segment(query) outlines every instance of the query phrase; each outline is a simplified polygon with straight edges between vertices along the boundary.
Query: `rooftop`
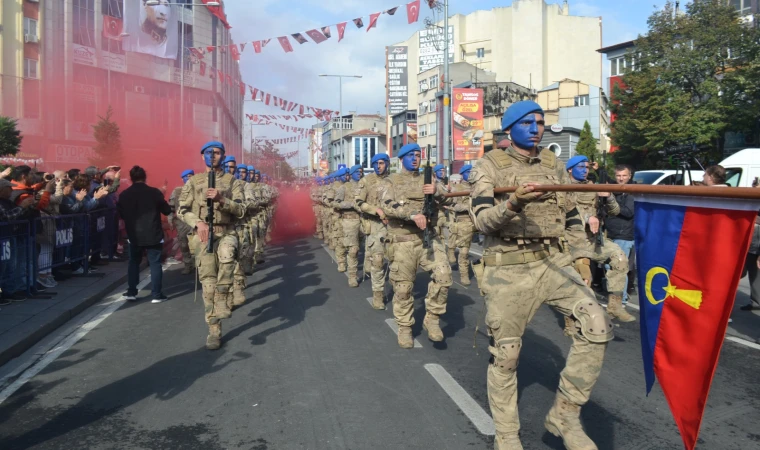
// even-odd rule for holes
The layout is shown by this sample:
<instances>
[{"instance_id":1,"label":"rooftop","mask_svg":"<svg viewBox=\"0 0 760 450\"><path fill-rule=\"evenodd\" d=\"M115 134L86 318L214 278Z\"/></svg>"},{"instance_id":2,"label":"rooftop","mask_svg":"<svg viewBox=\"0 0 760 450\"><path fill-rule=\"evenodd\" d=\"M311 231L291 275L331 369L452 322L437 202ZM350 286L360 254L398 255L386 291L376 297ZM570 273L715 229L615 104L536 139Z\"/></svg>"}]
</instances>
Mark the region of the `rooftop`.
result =
<instances>
[{"instance_id":1,"label":"rooftop","mask_svg":"<svg viewBox=\"0 0 760 450\"><path fill-rule=\"evenodd\" d=\"M605 54L614 51L629 48L635 46L635 40L630 40L632 41L627 41L610 46L602 48L597 50L598 53Z\"/></svg>"}]
</instances>

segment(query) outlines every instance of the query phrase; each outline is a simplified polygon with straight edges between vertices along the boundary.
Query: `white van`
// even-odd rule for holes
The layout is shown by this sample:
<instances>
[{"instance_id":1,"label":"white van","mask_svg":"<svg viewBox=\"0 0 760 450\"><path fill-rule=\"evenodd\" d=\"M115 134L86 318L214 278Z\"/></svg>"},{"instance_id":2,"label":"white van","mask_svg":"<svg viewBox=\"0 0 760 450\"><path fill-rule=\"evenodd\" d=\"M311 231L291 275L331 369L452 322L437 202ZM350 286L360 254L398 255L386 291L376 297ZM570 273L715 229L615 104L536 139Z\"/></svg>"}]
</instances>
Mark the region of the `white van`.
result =
<instances>
[{"instance_id":1,"label":"white van","mask_svg":"<svg viewBox=\"0 0 760 450\"><path fill-rule=\"evenodd\" d=\"M632 180L638 184L661 185L684 185L684 171L668 170L645 170L635 172ZM697 181L702 182L705 171L691 170L686 174L685 179L686 184Z\"/></svg>"},{"instance_id":2,"label":"white van","mask_svg":"<svg viewBox=\"0 0 760 450\"><path fill-rule=\"evenodd\" d=\"M737 187L751 187L755 178L760 177L760 148L749 148L740 151L728 157L719 164L726 169L726 181L730 186Z\"/></svg>"}]
</instances>

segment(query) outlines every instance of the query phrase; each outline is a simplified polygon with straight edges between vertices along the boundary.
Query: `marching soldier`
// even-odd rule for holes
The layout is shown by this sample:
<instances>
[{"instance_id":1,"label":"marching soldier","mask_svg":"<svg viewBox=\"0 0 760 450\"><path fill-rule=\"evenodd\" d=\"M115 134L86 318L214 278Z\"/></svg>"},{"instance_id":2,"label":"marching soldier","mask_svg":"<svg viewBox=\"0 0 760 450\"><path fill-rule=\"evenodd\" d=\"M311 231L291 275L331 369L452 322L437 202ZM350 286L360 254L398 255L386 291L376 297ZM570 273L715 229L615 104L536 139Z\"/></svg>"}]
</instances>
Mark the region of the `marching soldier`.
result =
<instances>
[{"instance_id":1,"label":"marching soldier","mask_svg":"<svg viewBox=\"0 0 760 450\"><path fill-rule=\"evenodd\" d=\"M207 173L193 175L183 187L180 195L178 216L195 231L190 243L194 251L203 294L206 321L209 327L206 348L213 351L221 347L221 320L230 317L229 298L232 294L234 274L241 269L236 261L238 242L235 232L234 221L243 217L243 193L240 186L231 175L223 172L221 165L225 152L224 144L216 141L205 143L200 152L207 167ZM206 223L208 215L207 200L213 201L213 223ZM208 174L211 170L216 172L215 188L210 188L208 182ZM214 245L209 253L207 243L212 235Z\"/></svg>"},{"instance_id":2,"label":"marching soldier","mask_svg":"<svg viewBox=\"0 0 760 450\"><path fill-rule=\"evenodd\" d=\"M333 215L332 202L334 201L336 184L334 184L335 180L335 173L328 175L328 181L326 186L322 193L321 201L323 206L323 221L324 225L323 230L324 237L329 249L334 250L336 245L334 237L334 227L335 222Z\"/></svg>"},{"instance_id":3,"label":"marching soldier","mask_svg":"<svg viewBox=\"0 0 760 450\"><path fill-rule=\"evenodd\" d=\"M177 215L179 208L179 199L183 186L178 186L171 193L169 201L173 212L169 215L168 220L169 224L177 231L177 241L182 254L183 266L182 274L191 274L194 263L192 254L189 247L188 238L192 231ZM190 169L182 172L181 175L184 185L194 175L194 171Z\"/></svg>"},{"instance_id":4,"label":"marching soldier","mask_svg":"<svg viewBox=\"0 0 760 450\"><path fill-rule=\"evenodd\" d=\"M613 339L612 324L604 309L596 302L594 294L572 267L572 259L564 238L569 221L578 216L574 196L563 193L542 193L534 191L534 184L569 184L567 173L551 151L540 149L538 145L544 132L544 112L534 101L521 101L510 106L503 115L502 130L510 133L511 147L489 151L470 172L469 181L471 185L471 214L476 228L485 235L481 289L486 295L486 321L491 339L490 351L493 356L487 374L487 386L490 406L496 429L495 449L520 450L517 378L516 370L522 345L522 336L528 323L542 303L548 304L564 315L575 319L577 329L560 381L554 404L546 417L545 428L556 436L561 436L567 449L596 450L596 446L585 433L579 419L581 407L587 402L601 370L607 343ZM511 194L495 194L494 189L503 186L517 186L517 191Z\"/></svg>"},{"instance_id":5,"label":"marching soldier","mask_svg":"<svg viewBox=\"0 0 760 450\"><path fill-rule=\"evenodd\" d=\"M322 216L319 198L323 187L323 183L321 178L317 177L314 184L311 189L310 196L315 217L315 230L314 237L319 239L323 239L322 230Z\"/></svg>"},{"instance_id":6,"label":"marching soldier","mask_svg":"<svg viewBox=\"0 0 760 450\"><path fill-rule=\"evenodd\" d=\"M348 286L353 287L358 287L357 275L360 231L361 224L359 215L354 208L356 194L358 190L358 182L362 177L362 165L354 165L348 171L346 176L349 180L342 184L336 191L334 202L334 207L340 216L340 222L342 243L336 249L336 258L341 266L346 268L348 279Z\"/></svg>"},{"instance_id":7,"label":"marching soldier","mask_svg":"<svg viewBox=\"0 0 760 450\"><path fill-rule=\"evenodd\" d=\"M433 236L430 248L423 248L423 233L428 226L427 219L423 212L425 195L434 194L436 202L440 206L445 200L445 190L438 184L423 185L424 178L420 173L421 150L418 144L407 144L400 149L398 156L402 163L402 173L392 174L385 178L380 188L380 206L388 219L388 250L390 277L394 292L393 303L394 315L399 328L398 339L399 346L403 348L413 348L412 327L414 323L412 290L418 267L432 274L425 301L427 311L422 326L428 333L428 338L432 341L443 341L443 334L439 324L439 317L446 312L448 290L452 283L451 269L446 258L445 248L439 236Z\"/></svg>"},{"instance_id":8,"label":"marching soldier","mask_svg":"<svg viewBox=\"0 0 760 450\"><path fill-rule=\"evenodd\" d=\"M345 245L344 235L338 198L340 192L344 190L344 186L349 176L347 168L341 168L335 174L335 181L334 194L329 205L332 211L332 237L335 247L334 253L338 267L338 272L343 273L347 271L347 249Z\"/></svg>"},{"instance_id":9,"label":"marching soldier","mask_svg":"<svg viewBox=\"0 0 760 450\"><path fill-rule=\"evenodd\" d=\"M459 255L458 264L460 275L461 284L468 287L471 283L469 273L469 252L473 237L474 230L474 225L469 214L469 197L453 197L449 209L450 214L448 252L449 262L453 261L455 249L459 248ZM467 183L472 166L466 165L461 168L459 173L463 178L463 183L458 183L452 185L452 192L469 191L469 184Z\"/></svg>"}]
</instances>

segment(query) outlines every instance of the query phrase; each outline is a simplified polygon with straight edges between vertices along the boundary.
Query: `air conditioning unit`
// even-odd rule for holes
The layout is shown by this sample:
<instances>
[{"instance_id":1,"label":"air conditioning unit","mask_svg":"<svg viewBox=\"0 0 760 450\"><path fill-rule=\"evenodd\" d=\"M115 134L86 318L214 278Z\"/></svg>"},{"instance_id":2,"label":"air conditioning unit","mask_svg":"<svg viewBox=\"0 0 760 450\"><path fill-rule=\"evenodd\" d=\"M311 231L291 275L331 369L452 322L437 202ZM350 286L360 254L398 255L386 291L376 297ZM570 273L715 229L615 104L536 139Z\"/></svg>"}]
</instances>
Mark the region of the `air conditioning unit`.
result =
<instances>
[{"instance_id":1,"label":"air conditioning unit","mask_svg":"<svg viewBox=\"0 0 760 450\"><path fill-rule=\"evenodd\" d=\"M134 92L141 94L144 94L145 92L145 90L143 86L134 86Z\"/></svg>"},{"instance_id":2,"label":"air conditioning unit","mask_svg":"<svg viewBox=\"0 0 760 450\"><path fill-rule=\"evenodd\" d=\"M24 42L27 43L37 43L39 39L37 35L31 34L25 34L24 37Z\"/></svg>"}]
</instances>

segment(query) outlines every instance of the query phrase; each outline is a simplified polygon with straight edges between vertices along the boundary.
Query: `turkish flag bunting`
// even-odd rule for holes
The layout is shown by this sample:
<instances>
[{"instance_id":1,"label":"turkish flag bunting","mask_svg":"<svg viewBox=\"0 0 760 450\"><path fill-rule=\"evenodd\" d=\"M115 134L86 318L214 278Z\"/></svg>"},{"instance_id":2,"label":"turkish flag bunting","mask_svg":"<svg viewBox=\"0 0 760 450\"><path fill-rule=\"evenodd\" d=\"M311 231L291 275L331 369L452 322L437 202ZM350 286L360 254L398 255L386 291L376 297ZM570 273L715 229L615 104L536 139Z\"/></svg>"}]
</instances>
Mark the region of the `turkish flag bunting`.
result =
<instances>
[{"instance_id":1,"label":"turkish flag bunting","mask_svg":"<svg viewBox=\"0 0 760 450\"><path fill-rule=\"evenodd\" d=\"M251 95L252 100L256 101L258 93L258 89L251 86L249 86L249 88Z\"/></svg>"},{"instance_id":2,"label":"turkish flag bunting","mask_svg":"<svg viewBox=\"0 0 760 450\"><path fill-rule=\"evenodd\" d=\"M240 45L240 50L241 54L243 52L245 47L247 43L243 42L245 43L238 44Z\"/></svg>"},{"instance_id":3,"label":"turkish flag bunting","mask_svg":"<svg viewBox=\"0 0 760 450\"><path fill-rule=\"evenodd\" d=\"M258 54L259 53L261 53L262 49L262 45L261 41L253 41L252 44L253 44L254 52Z\"/></svg>"},{"instance_id":4,"label":"turkish flag bunting","mask_svg":"<svg viewBox=\"0 0 760 450\"><path fill-rule=\"evenodd\" d=\"M273 106L279 106L279 101L278 97L274 96L273 97Z\"/></svg>"},{"instance_id":5,"label":"turkish flag bunting","mask_svg":"<svg viewBox=\"0 0 760 450\"><path fill-rule=\"evenodd\" d=\"M266 45L271 41L271 37L270 39L262 40L261 41L260 40L262 49L266 47Z\"/></svg>"},{"instance_id":6,"label":"turkish flag bunting","mask_svg":"<svg viewBox=\"0 0 760 450\"><path fill-rule=\"evenodd\" d=\"M321 32L324 34L327 39L331 38L330 26L326 26L321 28Z\"/></svg>"},{"instance_id":7,"label":"turkish flag bunting","mask_svg":"<svg viewBox=\"0 0 760 450\"><path fill-rule=\"evenodd\" d=\"M318 44L327 40L327 38L323 33L316 29L311 29L313 30L306 31L306 34L313 40Z\"/></svg>"},{"instance_id":8,"label":"turkish flag bunting","mask_svg":"<svg viewBox=\"0 0 760 450\"><path fill-rule=\"evenodd\" d=\"M201 60L199 70L201 76L205 76L207 64Z\"/></svg>"},{"instance_id":9,"label":"turkish flag bunting","mask_svg":"<svg viewBox=\"0 0 760 450\"><path fill-rule=\"evenodd\" d=\"M339 39L338 40L339 42L343 39L345 30L347 23L348 22L345 22L337 24L338 34Z\"/></svg>"},{"instance_id":10,"label":"turkish flag bunting","mask_svg":"<svg viewBox=\"0 0 760 450\"><path fill-rule=\"evenodd\" d=\"M204 54L202 48L203 47L199 48L190 48L190 51L194 57L195 56L198 59L204 59Z\"/></svg>"},{"instance_id":11,"label":"turkish flag bunting","mask_svg":"<svg viewBox=\"0 0 760 450\"><path fill-rule=\"evenodd\" d=\"M217 47L211 46L207 46L207 51L208 53L213 52L216 48Z\"/></svg>"},{"instance_id":12,"label":"turkish flag bunting","mask_svg":"<svg viewBox=\"0 0 760 450\"><path fill-rule=\"evenodd\" d=\"M121 41L122 39L121 35L123 31L123 23L122 19L106 15L103 15L103 27L102 36L105 38Z\"/></svg>"},{"instance_id":13,"label":"turkish flag bunting","mask_svg":"<svg viewBox=\"0 0 760 450\"><path fill-rule=\"evenodd\" d=\"M395 7L390 9L386 11L385 12L385 13L392 16L393 15L394 15L398 8L399 7Z\"/></svg>"},{"instance_id":14,"label":"turkish flag bunting","mask_svg":"<svg viewBox=\"0 0 760 450\"><path fill-rule=\"evenodd\" d=\"M229 46L234 60L239 61L240 59L240 55L237 44L230 44L230 46Z\"/></svg>"},{"instance_id":15,"label":"turkish flag bunting","mask_svg":"<svg viewBox=\"0 0 760 450\"><path fill-rule=\"evenodd\" d=\"M246 85L243 81L240 81L239 84L240 88L240 92L241 96L243 96L245 95L245 91Z\"/></svg>"},{"instance_id":16,"label":"turkish flag bunting","mask_svg":"<svg viewBox=\"0 0 760 450\"><path fill-rule=\"evenodd\" d=\"M218 77L220 81L220 82L224 82L224 73L219 69L217 69Z\"/></svg>"},{"instance_id":17,"label":"turkish flag bunting","mask_svg":"<svg viewBox=\"0 0 760 450\"><path fill-rule=\"evenodd\" d=\"M291 52L293 52L293 48L288 39L286 36L282 36L277 38L279 41L283 49L286 53Z\"/></svg>"},{"instance_id":18,"label":"turkish flag bunting","mask_svg":"<svg viewBox=\"0 0 760 450\"><path fill-rule=\"evenodd\" d=\"M407 9L408 17L408 23L411 24L417 22L419 17L420 4L420 0L416 0L411 2L406 5Z\"/></svg>"},{"instance_id":19,"label":"turkish flag bunting","mask_svg":"<svg viewBox=\"0 0 760 450\"><path fill-rule=\"evenodd\" d=\"M301 33L295 33L290 35L300 44L303 44L308 42L303 36Z\"/></svg>"},{"instance_id":20,"label":"turkish flag bunting","mask_svg":"<svg viewBox=\"0 0 760 450\"><path fill-rule=\"evenodd\" d=\"M304 114L304 106L302 105L300 105L299 109L299 113L302 114Z\"/></svg>"},{"instance_id":21,"label":"turkish flag bunting","mask_svg":"<svg viewBox=\"0 0 760 450\"><path fill-rule=\"evenodd\" d=\"M267 93L266 95L265 102L266 105L270 105L270 94ZM263 91L262 94L263 96Z\"/></svg>"},{"instance_id":22,"label":"turkish flag bunting","mask_svg":"<svg viewBox=\"0 0 760 450\"><path fill-rule=\"evenodd\" d=\"M381 13L378 12L370 15L370 20L369 25L367 28L367 33L371 28L376 27L376 26L378 18L379 17Z\"/></svg>"},{"instance_id":23,"label":"turkish flag bunting","mask_svg":"<svg viewBox=\"0 0 760 450\"><path fill-rule=\"evenodd\" d=\"M353 19L353 21L357 28L361 28L364 26L362 18L361 17L359 18Z\"/></svg>"},{"instance_id":24,"label":"turkish flag bunting","mask_svg":"<svg viewBox=\"0 0 760 450\"><path fill-rule=\"evenodd\" d=\"M288 104L287 109L288 107L288 111L291 111L294 104L291 100Z\"/></svg>"},{"instance_id":25,"label":"turkish flag bunting","mask_svg":"<svg viewBox=\"0 0 760 450\"><path fill-rule=\"evenodd\" d=\"M232 86L232 79L230 74L226 74L226 80L228 85Z\"/></svg>"}]
</instances>

